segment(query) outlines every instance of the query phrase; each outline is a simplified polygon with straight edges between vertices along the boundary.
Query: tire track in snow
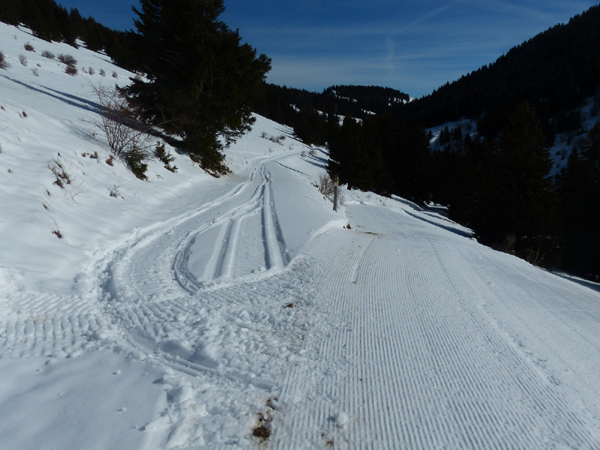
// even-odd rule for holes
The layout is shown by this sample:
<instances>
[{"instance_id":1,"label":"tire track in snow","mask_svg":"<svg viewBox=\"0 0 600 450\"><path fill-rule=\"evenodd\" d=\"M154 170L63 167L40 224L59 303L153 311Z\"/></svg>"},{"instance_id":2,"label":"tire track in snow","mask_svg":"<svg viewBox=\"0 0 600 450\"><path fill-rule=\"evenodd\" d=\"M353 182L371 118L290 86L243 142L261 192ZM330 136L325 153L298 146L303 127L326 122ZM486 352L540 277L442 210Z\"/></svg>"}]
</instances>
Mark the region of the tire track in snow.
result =
<instances>
[{"instance_id":1,"label":"tire track in snow","mask_svg":"<svg viewBox=\"0 0 600 450\"><path fill-rule=\"evenodd\" d=\"M303 284L293 272L297 267L286 269L289 261L272 197L271 177L265 161L255 167L249 181L237 188L232 193L179 218L154 228L114 252L114 256L106 260L105 280L102 286L105 311L122 335L118 342L123 349L152 362L169 368L181 376L190 376L217 389L225 389L224 398L234 397L244 404L250 404L275 389L274 373L284 373L287 366L297 364L303 359L298 353L303 328L310 319L303 316L301 310L282 309L287 303L297 303L295 295L303 289ZM171 435L191 436L188 443L195 442L192 435L210 424L204 418L185 432L181 424L171 423ZM174 401L169 404L169 417L194 415L190 404ZM238 417L242 408L223 409L222 418L215 411L213 420L248 421L248 416ZM260 252L248 253L241 243L250 241ZM247 427L239 427L248 437L252 430ZM179 381L168 388L177 392ZM148 427L163 426L162 422Z\"/></svg>"},{"instance_id":2,"label":"tire track in snow","mask_svg":"<svg viewBox=\"0 0 600 450\"><path fill-rule=\"evenodd\" d=\"M271 177L269 172L263 166L263 178L269 181L263 187L263 212L262 216L263 232L263 239L265 243L265 258L268 269L281 269L289 263L289 257L285 250L285 243L273 202L272 187L270 181Z\"/></svg>"}]
</instances>

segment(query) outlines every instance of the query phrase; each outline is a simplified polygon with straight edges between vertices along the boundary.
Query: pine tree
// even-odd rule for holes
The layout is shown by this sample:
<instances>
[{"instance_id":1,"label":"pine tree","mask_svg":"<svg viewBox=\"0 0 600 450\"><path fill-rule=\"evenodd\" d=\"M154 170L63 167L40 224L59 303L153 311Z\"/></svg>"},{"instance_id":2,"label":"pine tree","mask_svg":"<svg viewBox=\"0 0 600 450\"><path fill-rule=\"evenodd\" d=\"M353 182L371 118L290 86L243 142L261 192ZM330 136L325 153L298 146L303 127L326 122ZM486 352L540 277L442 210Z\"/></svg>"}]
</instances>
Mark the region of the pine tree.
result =
<instances>
[{"instance_id":1,"label":"pine tree","mask_svg":"<svg viewBox=\"0 0 600 450\"><path fill-rule=\"evenodd\" d=\"M16 0L0 0L0 20L11 25L18 25L21 19L20 11Z\"/></svg>"},{"instance_id":2,"label":"pine tree","mask_svg":"<svg viewBox=\"0 0 600 450\"><path fill-rule=\"evenodd\" d=\"M224 10L223 0L141 0L141 10L133 9L139 18L135 23L138 32L135 36L140 66L148 81L136 80L125 91L132 105L148 123L160 124L166 132L182 138L182 145L204 168L216 174L227 172L221 150L250 128L252 123L251 106L253 92L258 89L270 67L270 60L264 54L257 57L256 50L247 44L241 45L239 33L232 31L218 18Z\"/></svg>"},{"instance_id":3,"label":"pine tree","mask_svg":"<svg viewBox=\"0 0 600 450\"><path fill-rule=\"evenodd\" d=\"M573 150L566 167L559 179L562 209L565 226L565 268L581 275L593 278L600 275L600 130L600 121L588 134L587 142L580 155L577 150Z\"/></svg>"},{"instance_id":4,"label":"pine tree","mask_svg":"<svg viewBox=\"0 0 600 450\"><path fill-rule=\"evenodd\" d=\"M491 159L492 166L487 168L487 179L476 208L474 230L484 242L501 247L507 242L514 242L516 254L538 263L550 265L556 264L558 256L557 242L559 233L557 208L558 202L556 192L549 175L552 164L548 151L544 149L544 136L534 111L528 103L523 103L512 116L497 144L494 154Z\"/></svg>"}]
</instances>

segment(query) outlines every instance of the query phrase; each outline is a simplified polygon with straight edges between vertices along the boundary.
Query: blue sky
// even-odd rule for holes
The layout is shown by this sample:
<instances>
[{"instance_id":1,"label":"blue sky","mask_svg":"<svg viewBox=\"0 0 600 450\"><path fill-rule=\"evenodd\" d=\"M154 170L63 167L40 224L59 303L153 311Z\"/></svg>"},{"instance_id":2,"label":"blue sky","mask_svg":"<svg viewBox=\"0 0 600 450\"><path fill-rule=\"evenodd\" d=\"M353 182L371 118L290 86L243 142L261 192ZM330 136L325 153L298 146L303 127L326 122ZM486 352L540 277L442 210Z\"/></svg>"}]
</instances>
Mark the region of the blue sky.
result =
<instances>
[{"instance_id":1,"label":"blue sky","mask_svg":"<svg viewBox=\"0 0 600 450\"><path fill-rule=\"evenodd\" d=\"M224 0L227 11L220 17L233 29L239 29L242 39L272 58L272 68L267 81L281 85L318 91L335 84L379 85L398 89L414 97L426 95L447 82L453 81L485 64L491 63L508 50L556 24L566 22L573 16L580 13L599 2L590 0L299 0L288 2L277 0ZM125 29L133 28L131 5L138 5L136 0L57 0L67 8L77 7L83 16L91 15L99 22L112 28Z\"/></svg>"}]
</instances>

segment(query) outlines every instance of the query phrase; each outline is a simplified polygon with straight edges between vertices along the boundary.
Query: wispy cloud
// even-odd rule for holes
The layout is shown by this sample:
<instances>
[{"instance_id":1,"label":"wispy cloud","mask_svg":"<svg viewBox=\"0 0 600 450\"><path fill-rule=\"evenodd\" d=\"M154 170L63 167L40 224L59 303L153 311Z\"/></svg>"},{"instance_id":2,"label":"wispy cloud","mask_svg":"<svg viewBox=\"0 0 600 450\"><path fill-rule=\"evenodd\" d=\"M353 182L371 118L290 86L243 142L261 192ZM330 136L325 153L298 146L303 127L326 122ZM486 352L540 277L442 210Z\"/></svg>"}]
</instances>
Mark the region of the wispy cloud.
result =
<instances>
[{"instance_id":1,"label":"wispy cloud","mask_svg":"<svg viewBox=\"0 0 600 450\"><path fill-rule=\"evenodd\" d=\"M511 48L596 3L592 0L461 0L404 0L400 2L389 0L306 0L289 4L288 14L281 14L289 3L278 3L277 18L270 17L268 12L255 18L239 31L252 45L273 58L273 68L268 80L274 83L319 90L331 84L347 83L356 84L379 84L397 88L415 96L426 94L443 84L493 61ZM258 0L262 6L269 0ZM303 6L313 13L307 15Z\"/></svg>"},{"instance_id":2,"label":"wispy cloud","mask_svg":"<svg viewBox=\"0 0 600 450\"><path fill-rule=\"evenodd\" d=\"M463 0L453 0L420 16L413 20L409 23L392 32L387 35L386 40L387 57L386 62L389 77L393 76L394 70L394 66L393 62L396 52L396 45L394 41L394 37L401 34L404 34L429 21L443 13L451 8L456 4L461 2Z\"/></svg>"}]
</instances>

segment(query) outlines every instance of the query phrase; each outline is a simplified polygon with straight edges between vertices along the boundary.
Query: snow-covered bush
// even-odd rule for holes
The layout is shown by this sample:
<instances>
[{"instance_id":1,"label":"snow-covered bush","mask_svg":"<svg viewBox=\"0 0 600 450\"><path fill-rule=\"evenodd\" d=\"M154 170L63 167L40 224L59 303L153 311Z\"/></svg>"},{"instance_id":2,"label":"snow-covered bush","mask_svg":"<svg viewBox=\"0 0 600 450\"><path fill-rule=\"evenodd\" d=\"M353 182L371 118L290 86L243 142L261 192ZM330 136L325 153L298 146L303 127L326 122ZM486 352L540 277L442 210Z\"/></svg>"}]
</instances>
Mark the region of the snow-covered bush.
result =
<instances>
[{"instance_id":1,"label":"snow-covered bush","mask_svg":"<svg viewBox=\"0 0 600 450\"><path fill-rule=\"evenodd\" d=\"M115 185L111 188L109 188L109 194L111 197L118 198L120 195L119 190L119 186Z\"/></svg>"},{"instance_id":2,"label":"snow-covered bush","mask_svg":"<svg viewBox=\"0 0 600 450\"><path fill-rule=\"evenodd\" d=\"M20 54L19 56L19 60L20 62L23 66L27 66L28 65L28 61L26 57L24 55Z\"/></svg>"},{"instance_id":3,"label":"snow-covered bush","mask_svg":"<svg viewBox=\"0 0 600 450\"><path fill-rule=\"evenodd\" d=\"M52 52L45 50L43 51L42 52L42 57L44 57L48 59L54 60L55 59L55 55Z\"/></svg>"}]
</instances>

